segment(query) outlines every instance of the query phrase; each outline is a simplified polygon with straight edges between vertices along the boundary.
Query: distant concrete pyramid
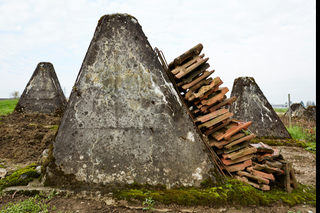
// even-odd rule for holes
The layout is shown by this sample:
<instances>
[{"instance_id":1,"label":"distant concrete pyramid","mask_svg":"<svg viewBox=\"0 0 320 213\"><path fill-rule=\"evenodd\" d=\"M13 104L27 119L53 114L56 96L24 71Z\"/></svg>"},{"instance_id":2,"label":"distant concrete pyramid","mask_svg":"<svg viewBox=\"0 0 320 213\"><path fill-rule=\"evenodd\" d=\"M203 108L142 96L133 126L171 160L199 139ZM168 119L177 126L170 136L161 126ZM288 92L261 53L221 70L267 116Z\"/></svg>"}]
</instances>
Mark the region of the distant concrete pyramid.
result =
<instances>
[{"instance_id":1,"label":"distant concrete pyramid","mask_svg":"<svg viewBox=\"0 0 320 213\"><path fill-rule=\"evenodd\" d=\"M54 176L56 170L62 171L66 175L73 175L74 179L90 184L97 183L105 185L138 183L143 184L148 183L154 185L163 184L170 188L176 185L199 186L201 182L210 177L210 168L214 170L215 166L204 151L205 147L192 121L168 77L163 69L136 18L126 14L104 15L99 21L70 96L65 113L62 118L52 151L55 162L46 175L47 180L52 183L61 184L59 175Z\"/></svg>"},{"instance_id":2,"label":"distant concrete pyramid","mask_svg":"<svg viewBox=\"0 0 320 213\"><path fill-rule=\"evenodd\" d=\"M58 79L53 66L50 62L40 62L37 66L25 89L18 102L16 106L14 111L28 113L32 113L36 112L43 113L53 113L62 114L65 109L67 101L63 93Z\"/></svg>"},{"instance_id":3,"label":"distant concrete pyramid","mask_svg":"<svg viewBox=\"0 0 320 213\"><path fill-rule=\"evenodd\" d=\"M253 77L240 77L234 80L233 88L231 93L231 97L236 96L237 100L231 104L230 111L234 114L233 118L234 118L246 121L252 121L252 125L248 129L258 137L290 138L291 136L280 119L255 81Z\"/></svg>"},{"instance_id":4,"label":"distant concrete pyramid","mask_svg":"<svg viewBox=\"0 0 320 213\"><path fill-rule=\"evenodd\" d=\"M290 106L291 116L294 117L299 117L303 115L306 109L305 108L301 103L294 103ZM287 116L289 116L289 108L285 113L284 115Z\"/></svg>"}]
</instances>

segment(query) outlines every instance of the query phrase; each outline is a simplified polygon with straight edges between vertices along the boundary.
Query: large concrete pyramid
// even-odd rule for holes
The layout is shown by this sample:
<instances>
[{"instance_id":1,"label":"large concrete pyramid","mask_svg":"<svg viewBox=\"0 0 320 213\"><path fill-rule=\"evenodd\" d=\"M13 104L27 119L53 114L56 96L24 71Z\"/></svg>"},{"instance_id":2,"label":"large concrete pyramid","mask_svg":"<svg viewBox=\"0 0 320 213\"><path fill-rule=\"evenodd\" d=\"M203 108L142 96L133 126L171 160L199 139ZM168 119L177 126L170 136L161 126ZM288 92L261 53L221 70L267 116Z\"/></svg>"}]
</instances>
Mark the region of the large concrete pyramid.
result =
<instances>
[{"instance_id":1,"label":"large concrete pyramid","mask_svg":"<svg viewBox=\"0 0 320 213\"><path fill-rule=\"evenodd\" d=\"M64 114L54 143L53 154L55 161L55 166L66 175L72 174L76 180L91 184L96 183L105 185L138 183L143 184L148 183L154 185L163 184L170 188L176 185L197 186L209 176L210 169L214 169L214 165L204 151L204 145L177 93L158 60L141 27L136 18L126 14L104 15L99 21L70 96L66 110ZM51 183L59 179L58 175L54 176L53 166L46 177Z\"/></svg>"},{"instance_id":2,"label":"large concrete pyramid","mask_svg":"<svg viewBox=\"0 0 320 213\"><path fill-rule=\"evenodd\" d=\"M67 101L63 93L58 79L53 66L50 62L40 62L37 66L25 89L18 102L14 110L18 112L32 113L36 112L43 113L54 113L61 114L65 110Z\"/></svg>"},{"instance_id":3,"label":"large concrete pyramid","mask_svg":"<svg viewBox=\"0 0 320 213\"><path fill-rule=\"evenodd\" d=\"M258 137L288 138L291 138L291 136L280 119L255 81L253 77L240 77L236 79L235 78L231 94L231 97L236 96L237 100L231 104L230 111L234 114L233 118L234 118L246 121L252 121L252 125L248 129Z\"/></svg>"}]
</instances>

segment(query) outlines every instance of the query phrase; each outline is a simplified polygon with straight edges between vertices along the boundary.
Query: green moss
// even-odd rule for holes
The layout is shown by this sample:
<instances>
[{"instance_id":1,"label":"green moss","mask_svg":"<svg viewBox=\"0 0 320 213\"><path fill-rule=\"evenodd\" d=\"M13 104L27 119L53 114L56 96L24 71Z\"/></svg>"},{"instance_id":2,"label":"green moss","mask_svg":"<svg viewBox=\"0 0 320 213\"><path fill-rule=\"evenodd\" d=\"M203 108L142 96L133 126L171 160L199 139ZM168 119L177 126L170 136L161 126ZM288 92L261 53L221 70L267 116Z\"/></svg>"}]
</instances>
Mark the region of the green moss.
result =
<instances>
[{"instance_id":1,"label":"green moss","mask_svg":"<svg viewBox=\"0 0 320 213\"><path fill-rule=\"evenodd\" d=\"M226 182L223 186L203 188L187 187L182 187L171 189L151 190L146 189L144 185L134 184L136 189L118 190L113 193L114 198L120 200L126 199L130 202L135 202L135 200L144 201L146 198L151 197L156 201L165 204L175 204L188 206L197 205L211 205L216 208L227 205L237 206L260 205L269 205L278 201L281 201L291 206L306 202L306 204L316 205L316 192L315 187L309 186L301 185L290 194L281 188L272 187L271 191L262 191L255 188L250 185L237 180L228 178ZM137 189L138 187L143 187L139 189ZM202 184L206 184L206 180L205 182Z\"/></svg>"},{"instance_id":2,"label":"green moss","mask_svg":"<svg viewBox=\"0 0 320 213\"><path fill-rule=\"evenodd\" d=\"M5 166L1 164L0 163L0 168L5 168Z\"/></svg>"},{"instance_id":3,"label":"green moss","mask_svg":"<svg viewBox=\"0 0 320 213\"><path fill-rule=\"evenodd\" d=\"M36 165L37 164L33 163L29 165L28 166L21 169L16 170L12 175L8 176L3 179L0 180L0 190L1 192L4 188L12 186L21 186L26 185L34 179L39 177L39 174L35 171ZM23 180L22 175L26 175L26 176Z\"/></svg>"},{"instance_id":4,"label":"green moss","mask_svg":"<svg viewBox=\"0 0 320 213\"><path fill-rule=\"evenodd\" d=\"M250 143L254 144L257 143L262 142L268 145L273 146L295 146L305 148L309 146L303 141L298 140L294 139L274 139L266 138L260 137L262 138L257 138L251 139Z\"/></svg>"}]
</instances>

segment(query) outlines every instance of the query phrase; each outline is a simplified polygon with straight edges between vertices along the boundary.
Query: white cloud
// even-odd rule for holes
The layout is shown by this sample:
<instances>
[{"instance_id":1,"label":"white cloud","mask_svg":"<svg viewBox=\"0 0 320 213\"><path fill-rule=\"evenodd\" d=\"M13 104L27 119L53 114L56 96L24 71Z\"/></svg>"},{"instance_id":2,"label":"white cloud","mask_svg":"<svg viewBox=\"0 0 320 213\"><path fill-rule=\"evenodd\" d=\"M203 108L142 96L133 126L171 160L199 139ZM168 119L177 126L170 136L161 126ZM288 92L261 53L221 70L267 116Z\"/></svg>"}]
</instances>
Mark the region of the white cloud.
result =
<instances>
[{"instance_id":1,"label":"white cloud","mask_svg":"<svg viewBox=\"0 0 320 213\"><path fill-rule=\"evenodd\" d=\"M9 93L15 90L23 91L37 64L41 61L48 61L53 63L61 84L69 94L79 70L99 19L103 14L120 13L127 13L137 18L152 47L157 47L163 51L168 62L199 43L204 45L203 53L209 58L210 70L215 69L213 76L219 76L224 82L223 86L227 86L231 92L234 79L241 76L253 76L263 92L271 103L285 103L289 92L293 102L315 100L315 28L315 0L294 1L285 0L251 1L247 0L205 1L174 0L152 1L142 0L138 1L128 0L116 1L94 0L62 0L48 1L34 0L30 1L16 0L0 1L0 97L8 97Z\"/></svg>"}]
</instances>

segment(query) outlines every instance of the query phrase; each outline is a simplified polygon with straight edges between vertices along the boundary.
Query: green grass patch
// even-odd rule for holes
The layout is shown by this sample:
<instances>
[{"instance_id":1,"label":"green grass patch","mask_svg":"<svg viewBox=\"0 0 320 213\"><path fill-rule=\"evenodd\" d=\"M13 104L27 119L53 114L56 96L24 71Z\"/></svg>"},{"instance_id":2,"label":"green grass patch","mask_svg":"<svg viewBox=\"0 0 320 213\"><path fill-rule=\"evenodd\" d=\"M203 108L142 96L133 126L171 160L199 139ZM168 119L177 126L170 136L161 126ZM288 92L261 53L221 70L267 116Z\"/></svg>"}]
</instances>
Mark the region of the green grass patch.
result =
<instances>
[{"instance_id":1,"label":"green grass patch","mask_svg":"<svg viewBox=\"0 0 320 213\"><path fill-rule=\"evenodd\" d=\"M36 167L36 163L33 163L23 168L17 170L12 174L2 179L0 179L0 193L4 188L8 187L13 186L21 186L26 185L33 180L35 179L33 178L38 178L39 176L35 169Z\"/></svg>"},{"instance_id":2,"label":"green grass patch","mask_svg":"<svg viewBox=\"0 0 320 213\"><path fill-rule=\"evenodd\" d=\"M226 184L216 187L199 188L191 187L182 187L174 189L164 189L152 190L141 186L141 189L135 188L114 192L114 198L120 200L127 200L134 203L137 200L144 201L152 197L153 200L165 204L175 204L188 206L201 205L211 205L216 208L228 205L237 206L260 205L269 205L276 202L281 201L291 206L303 203L307 204L316 205L316 191L315 187L300 184L298 189L294 189L292 193L288 194L284 189L276 187L272 187L270 191L262 191L255 188L250 185L234 179L228 178Z\"/></svg>"},{"instance_id":3,"label":"green grass patch","mask_svg":"<svg viewBox=\"0 0 320 213\"><path fill-rule=\"evenodd\" d=\"M4 100L0 101L0 115L6 115L13 112L14 109L19 100L20 99L12 99L10 100Z\"/></svg>"},{"instance_id":4,"label":"green grass patch","mask_svg":"<svg viewBox=\"0 0 320 213\"><path fill-rule=\"evenodd\" d=\"M275 112L285 113L288 109L289 108L273 108Z\"/></svg>"}]
</instances>

